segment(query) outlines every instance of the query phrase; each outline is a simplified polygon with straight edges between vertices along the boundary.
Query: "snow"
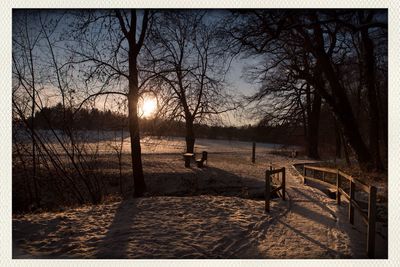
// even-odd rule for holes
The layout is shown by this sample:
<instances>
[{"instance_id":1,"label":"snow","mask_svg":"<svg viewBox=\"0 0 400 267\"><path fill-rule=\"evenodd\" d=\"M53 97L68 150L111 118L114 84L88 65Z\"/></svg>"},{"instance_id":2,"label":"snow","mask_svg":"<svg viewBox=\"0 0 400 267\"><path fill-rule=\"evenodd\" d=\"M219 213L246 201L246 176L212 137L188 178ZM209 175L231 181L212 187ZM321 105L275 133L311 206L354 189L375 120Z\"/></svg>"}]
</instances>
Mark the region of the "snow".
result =
<instances>
[{"instance_id":1,"label":"snow","mask_svg":"<svg viewBox=\"0 0 400 267\"><path fill-rule=\"evenodd\" d=\"M365 258L366 239L365 228L360 222L354 226L348 224L346 202L338 208L333 200L315 188L301 184L301 179L291 165L305 160L287 158L267 153L268 147L258 147L255 165L251 163L251 143L243 143L242 147L236 144L217 141L203 141L197 141L199 151L206 149L209 153L207 167L200 169L194 166L185 169L181 154L152 153L144 158L144 166L147 183L152 196L144 198L117 200L94 206L89 205L60 212L47 212L18 215L13 215L13 258L155 258L159 259L180 258L250 258L254 259L279 258L285 259L306 258ZM264 201L258 197L263 193L265 171L271 162L275 167L287 167L287 201L276 199L271 200L271 211L268 215L264 213ZM387 239L379 241L377 257L387 258ZM185 192L184 196L177 196L179 192Z\"/></svg>"},{"instance_id":2,"label":"snow","mask_svg":"<svg viewBox=\"0 0 400 267\"><path fill-rule=\"evenodd\" d=\"M121 134L123 139L122 148L122 153L130 153L131 149L130 137L128 132L114 131L76 131L74 134L74 141L80 145L84 145L88 151L97 151L102 154L109 153L115 153L115 148L119 149L121 142ZM142 154L182 153L186 150L185 137L164 137L146 136L141 138L141 146ZM195 144L195 152L201 153L204 150L215 153L240 152L252 151L252 142L232 140L222 140L197 138ZM57 149L58 153L63 153L62 148L52 132L48 130L38 130L37 133L46 143ZM256 143L256 150L259 152L265 152L274 149L279 149L283 147L299 149L297 146L288 146L280 144L266 143ZM70 141L69 137L59 130L55 130L57 135L67 148ZM24 142L29 144L30 140L30 136L21 131L16 134L18 141Z\"/></svg>"}]
</instances>

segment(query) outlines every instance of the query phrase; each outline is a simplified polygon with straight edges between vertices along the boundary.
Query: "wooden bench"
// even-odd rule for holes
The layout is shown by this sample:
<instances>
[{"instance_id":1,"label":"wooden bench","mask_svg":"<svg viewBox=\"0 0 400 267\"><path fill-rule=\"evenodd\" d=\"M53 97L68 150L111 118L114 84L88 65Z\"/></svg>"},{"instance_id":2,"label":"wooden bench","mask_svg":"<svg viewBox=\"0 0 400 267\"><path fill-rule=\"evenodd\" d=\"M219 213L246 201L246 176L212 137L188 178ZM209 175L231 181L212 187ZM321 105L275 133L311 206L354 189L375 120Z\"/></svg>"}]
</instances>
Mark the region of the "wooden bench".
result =
<instances>
[{"instance_id":1,"label":"wooden bench","mask_svg":"<svg viewBox=\"0 0 400 267\"><path fill-rule=\"evenodd\" d=\"M189 168L190 166L191 159L193 158L194 154L192 153L187 153L183 154L183 155L185 162L185 167Z\"/></svg>"},{"instance_id":2,"label":"wooden bench","mask_svg":"<svg viewBox=\"0 0 400 267\"><path fill-rule=\"evenodd\" d=\"M207 151L203 151L202 153L202 157L201 159L197 159L196 162L198 167L201 168L204 166L204 162L207 161L207 157L208 155Z\"/></svg>"}]
</instances>

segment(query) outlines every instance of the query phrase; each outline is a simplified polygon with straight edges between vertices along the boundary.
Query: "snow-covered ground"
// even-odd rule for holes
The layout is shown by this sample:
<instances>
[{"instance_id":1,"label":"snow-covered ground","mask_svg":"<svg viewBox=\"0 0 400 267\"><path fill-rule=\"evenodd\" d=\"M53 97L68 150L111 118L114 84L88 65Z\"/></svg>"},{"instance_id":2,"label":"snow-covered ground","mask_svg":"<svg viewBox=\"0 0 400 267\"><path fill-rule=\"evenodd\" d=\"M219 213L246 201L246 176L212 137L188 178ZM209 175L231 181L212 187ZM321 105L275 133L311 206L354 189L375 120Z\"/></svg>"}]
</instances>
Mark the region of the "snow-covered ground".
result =
<instances>
[{"instance_id":1,"label":"snow-covered ground","mask_svg":"<svg viewBox=\"0 0 400 267\"><path fill-rule=\"evenodd\" d=\"M298 174L291 168L291 164L305 161L268 154L258 146L256 164L251 163L251 143L227 145L219 141L208 141L204 143L198 140L198 150L209 150L209 159L205 168L200 169L194 166L185 169L180 154L151 153L144 157L145 174L149 189L153 192L173 194L180 191L193 192L184 196L154 196L145 198L118 200L95 206L86 206L59 212L46 212L13 216L13 258L19 258L232 258L365 258L366 238L365 227L360 224L354 227L347 223L345 202L342 207L337 207L334 200L330 199L319 190L302 184ZM287 201L273 199L270 214L264 214L264 201L258 197L263 192L264 174L270 163L277 167L287 167ZM377 257L387 257L387 241L378 236L379 242ZM239 193L233 189L239 189L246 192Z\"/></svg>"},{"instance_id":2,"label":"snow-covered ground","mask_svg":"<svg viewBox=\"0 0 400 267\"><path fill-rule=\"evenodd\" d=\"M252 152L252 142L239 141L233 140L225 140L207 139L197 138L195 144L195 152L201 153L201 151L205 150L212 153L223 153ZM149 137L142 138L143 153L165 153L182 152L186 149L185 143L185 139L182 137L165 137L159 138ZM280 144L266 143L256 143L256 152L266 152L272 149L279 149L286 146ZM130 145L129 138L124 140L128 148ZM294 146L291 147L299 149Z\"/></svg>"},{"instance_id":3,"label":"snow-covered ground","mask_svg":"<svg viewBox=\"0 0 400 267\"><path fill-rule=\"evenodd\" d=\"M78 145L85 145L87 151L96 151L96 153L114 153L115 149L119 149L122 143L122 152L127 153L131 153L129 132L113 131L78 131L74 133L74 140ZM186 150L185 137L164 137L146 136L141 138L142 154L163 153L182 153ZM195 144L195 152L200 152L204 150L215 153L238 152L252 151L252 142L209 139L197 138ZM45 143L50 144L60 152L63 153L61 146L53 133L48 130L38 130L37 133ZM281 144L265 143L256 143L256 151L263 152L273 149L289 148L298 149L298 147L292 146L289 147ZM69 137L62 133L62 131L56 130L55 132L64 145L68 147L70 141ZM22 132L15 135L19 141L29 144L31 138ZM121 141L121 136L123 140Z\"/></svg>"}]
</instances>

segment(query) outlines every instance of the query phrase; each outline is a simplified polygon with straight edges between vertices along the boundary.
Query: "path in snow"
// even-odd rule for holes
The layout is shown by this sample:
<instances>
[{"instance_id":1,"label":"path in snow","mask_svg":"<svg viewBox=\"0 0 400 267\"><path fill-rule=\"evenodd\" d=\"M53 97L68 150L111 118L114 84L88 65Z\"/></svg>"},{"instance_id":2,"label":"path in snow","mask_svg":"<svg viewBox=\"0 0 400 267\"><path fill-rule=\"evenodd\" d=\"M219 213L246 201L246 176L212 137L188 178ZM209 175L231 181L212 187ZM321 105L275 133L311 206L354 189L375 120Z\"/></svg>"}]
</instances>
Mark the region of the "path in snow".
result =
<instances>
[{"instance_id":1,"label":"path in snow","mask_svg":"<svg viewBox=\"0 0 400 267\"><path fill-rule=\"evenodd\" d=\"M329 198L319 190L302 184L300 178L297 174L290 166L286 166L287 170L287 190L289 205L289 209L285 215L278 218L275 222L274 227L270 227L265 239L260 242L259 249L266 258L365 258L365 242L359 232L348 225L345 215L346 207L337 207L335 200Z\"/></svg>"}]
</instances>

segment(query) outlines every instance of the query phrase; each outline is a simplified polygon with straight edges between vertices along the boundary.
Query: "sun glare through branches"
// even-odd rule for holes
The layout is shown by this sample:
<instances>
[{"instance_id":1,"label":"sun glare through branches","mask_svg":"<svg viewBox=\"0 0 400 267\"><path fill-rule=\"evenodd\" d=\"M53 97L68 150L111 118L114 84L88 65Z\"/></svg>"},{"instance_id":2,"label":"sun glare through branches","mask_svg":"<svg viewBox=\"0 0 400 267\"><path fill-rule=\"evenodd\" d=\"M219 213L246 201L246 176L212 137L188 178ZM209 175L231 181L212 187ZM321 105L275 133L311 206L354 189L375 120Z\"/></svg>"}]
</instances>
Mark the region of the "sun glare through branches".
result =
<instances>
[{"instance_id":1,"label":"sun glare through branches","mask_svg":"<svg viewBox=\"0 0 400 267\"><path fill-rule=\"evenodd\" d=\"M140 109L139 113L142 117L147 118L148 118L152 117L155 113L157 109L157 100L152 97L144 97L141 103L140 104L139 109Z\"/></svg>"}]
</instances>

